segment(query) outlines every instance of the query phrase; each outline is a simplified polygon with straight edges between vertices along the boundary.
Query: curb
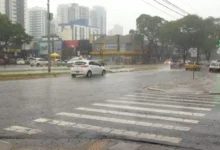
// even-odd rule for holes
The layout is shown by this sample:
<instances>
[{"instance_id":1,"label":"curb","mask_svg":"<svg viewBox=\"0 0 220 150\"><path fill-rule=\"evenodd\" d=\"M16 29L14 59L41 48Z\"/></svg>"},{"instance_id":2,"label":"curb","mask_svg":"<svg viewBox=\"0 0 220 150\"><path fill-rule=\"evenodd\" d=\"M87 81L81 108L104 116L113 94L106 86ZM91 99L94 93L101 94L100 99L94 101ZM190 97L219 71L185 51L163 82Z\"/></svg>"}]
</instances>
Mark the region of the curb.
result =
<instances>
[{"instance_id":1,"label":"curb","mask_svg":"<svg viewBox=\"0 0 220 150\"><path fill-rule=\"evenodd\" d=\"M152 87L148 87L147 89L153 91L166 92L165 90L160 89Z\"/></svg>"},{"instance_id":2,"label":"curb","mask_svg":"<svg viewBox=\"0 0 220 150\"><path fill-rule=\"evenodd\" d=\"M220 90L219 92L215 91L217 92L213 91L211 91L210 90L209 95L220 95Z\"/></svg>"},{"instance_id":3,"label":"curb","mask_svg":"<svg viewBox=\"0 0 220 150\"><path fill-rule=\"evenodd\" d=\"M1 141L0 139L0 149L3 150L11 150L13 146L12 145L11 143L5 141Z\"/></svg>"}]
</instances>

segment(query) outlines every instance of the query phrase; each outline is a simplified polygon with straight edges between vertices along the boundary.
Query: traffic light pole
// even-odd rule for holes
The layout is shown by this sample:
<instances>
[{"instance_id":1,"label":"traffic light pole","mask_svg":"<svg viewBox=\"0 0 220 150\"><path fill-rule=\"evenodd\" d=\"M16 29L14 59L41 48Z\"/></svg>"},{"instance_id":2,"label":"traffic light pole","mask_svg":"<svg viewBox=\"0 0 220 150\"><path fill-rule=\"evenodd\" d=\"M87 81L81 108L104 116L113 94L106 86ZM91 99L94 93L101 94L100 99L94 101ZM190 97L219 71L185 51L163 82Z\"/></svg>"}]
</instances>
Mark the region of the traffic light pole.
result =
<instances>
[{"instance_id":1,"label":"traffic light pole","mask_svg":"<svg viewBox=\"0 0 220 150\"><path fill-rule=\"evenodd\" d=\"M50 45L50 0L46 1L49 2L47 4L48 14L47 12L48 26L48 73L52 72L51 71L51 60L50 56L51 52Z\"/></svg>"},{"instance_id":2,"label":"traffic light pole","mask_svg":"<svg viewBox=\"0 0 220 150\"><path fill-rule=\"evenodd\" d=\"M118 59L118 65L120 65L120 35L117 35L117 45ZM117 64L116 63L116 65L117 65Z\"/></svg>"}]
</instances>

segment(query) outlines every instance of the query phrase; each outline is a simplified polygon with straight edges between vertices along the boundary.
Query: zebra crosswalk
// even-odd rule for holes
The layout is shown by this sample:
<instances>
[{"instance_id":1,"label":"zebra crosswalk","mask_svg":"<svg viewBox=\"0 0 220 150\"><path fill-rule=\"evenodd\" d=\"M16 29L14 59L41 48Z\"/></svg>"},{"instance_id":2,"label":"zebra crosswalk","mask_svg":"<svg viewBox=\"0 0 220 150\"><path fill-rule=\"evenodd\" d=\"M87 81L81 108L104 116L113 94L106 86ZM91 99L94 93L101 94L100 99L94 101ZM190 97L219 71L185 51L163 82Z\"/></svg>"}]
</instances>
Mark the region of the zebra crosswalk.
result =
<instances>
[{"instance_id":1,"label":"zebra crosswalk","mask_svg":"<svg viewBox=\"0 0 220 150\"><path fill-rule=\"evenodd\" d=\"M30 120L35 126L28 125L25 127L17 125L4 128L5 131L10 132L14 132L31 135L44 133L44 128L39 124L58 126L62 131L62 127L67 127L73 130L81 129L87 131L94 131L101 134L131 138L146 140L165 142L176 144L181 143L183 133L189 132L194 127L198 125L205 115L211 111L219 102L215 101L211 96L203 96L201 97L190 95L191 96L162 94L146 93L134 93L130 95L125 95L121 97L113 99L107 99L101 102L92 103L89 105L74 108L74 110L62 112L56 112L52 118L48 118L44 116L41 118L35 118L34 120Z\"/></svg>"}]
</instances>

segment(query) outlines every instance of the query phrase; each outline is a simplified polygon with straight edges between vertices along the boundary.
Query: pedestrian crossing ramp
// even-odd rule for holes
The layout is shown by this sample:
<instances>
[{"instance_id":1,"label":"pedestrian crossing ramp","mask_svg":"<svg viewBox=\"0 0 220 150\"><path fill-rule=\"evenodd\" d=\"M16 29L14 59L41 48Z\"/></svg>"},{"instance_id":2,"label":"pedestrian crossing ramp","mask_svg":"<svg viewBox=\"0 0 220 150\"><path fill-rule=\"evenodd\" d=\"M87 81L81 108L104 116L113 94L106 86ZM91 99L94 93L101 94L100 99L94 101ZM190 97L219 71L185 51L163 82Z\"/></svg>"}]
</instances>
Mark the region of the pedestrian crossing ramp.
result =
<instances>
[{"instance_id":1,"label":"pedestrian crossing ramp","mask_svg":"<svg viewBox=\"0 0 220 150\"><path fill-rule=\"evenodd\" d=\"M72 130L84 130L90 132L90 131L105 135L114 136L119 136L125 138L132 138L146 141L163 142L174 144L178 144L182 141L183 133L190 132L192 128L197 126L199 123L219 102L214 100L212 96L200 95L201 96L189 95L172 95L166 94L144 93L134 93L129 95L125 95L114 99L108 99L101 102L93 103L87 107L83 106L75 108L74 111L60 112L55 113L53 118L42 117L31 120L34 124L34 127L27 126L27 127L17 125L5 128L6 131L10 132L14 132L31 135L39 134L43 134L45 129L41 128L41 124L49 126L55 126L61 129L68 128Z\"/></svg>"}]
</instances>

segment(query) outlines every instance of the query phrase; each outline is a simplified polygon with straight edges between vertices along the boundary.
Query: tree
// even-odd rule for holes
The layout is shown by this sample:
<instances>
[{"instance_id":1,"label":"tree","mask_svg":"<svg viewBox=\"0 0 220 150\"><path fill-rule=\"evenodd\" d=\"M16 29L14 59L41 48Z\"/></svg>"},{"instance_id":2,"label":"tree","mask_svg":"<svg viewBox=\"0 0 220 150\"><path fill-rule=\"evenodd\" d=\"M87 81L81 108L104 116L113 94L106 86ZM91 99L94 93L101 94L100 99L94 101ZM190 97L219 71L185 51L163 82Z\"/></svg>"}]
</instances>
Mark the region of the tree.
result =
<instances>
[{"instance_id":1,"label":"tree","mask_svg":"<svg viewBox=\"0 0 220 150\"><path fill-rule=\"evenodd\" d=\"M130 29L129 34L135 34L137 32L133 29Z\"/></svg>"},{"instance_id":2,"label":"tree","mask_svg":"<svg viewBox=\"0 0 220 150\"><path fill-rule=\"evenodd\" d=\"M17 24L14 24L8 19L6 15L4 15L0 14L0 52L5 48L7 48L13 44L19 46L20 48L23 44L27 43L28 44L31 42L32 38L32 37L25 33L25 29L23 28L21 24L15 23Z\"/></svg>"},{"instance_id":3,"label":"tree","mask_svg":"<svg viewBox=\"0 0 220 150\"><path fill-rule=\"evenodd\" d=\"M148 63L151 57L152 51L156 49L157 48L157 44L159 41L159 32L161 27L165 22L165 20L164 19L157 16L152 17L152 16L145 14L143 14L139 16L136 21L137 27L137 32L142 35L146 37L148 40L148 49L144 60L146 64L146 60Z\"/></svg>"}]
</instances>

